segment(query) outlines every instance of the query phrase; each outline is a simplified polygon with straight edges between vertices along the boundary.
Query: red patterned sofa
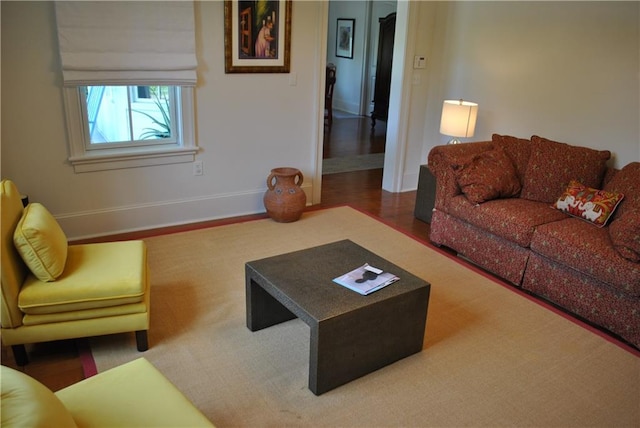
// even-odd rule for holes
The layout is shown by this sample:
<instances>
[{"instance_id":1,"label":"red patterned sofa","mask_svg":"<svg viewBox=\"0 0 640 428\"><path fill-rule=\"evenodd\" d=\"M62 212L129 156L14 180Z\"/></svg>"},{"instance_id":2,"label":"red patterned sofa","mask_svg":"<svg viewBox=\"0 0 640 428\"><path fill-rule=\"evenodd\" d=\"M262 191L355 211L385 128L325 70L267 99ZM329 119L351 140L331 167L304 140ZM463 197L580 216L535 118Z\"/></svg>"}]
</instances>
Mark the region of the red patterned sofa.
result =
<instances>
[{"instance_id":1,"label":"red patterned sofa","mask_svg":"<svg viewBox=\"0 0 640 428\"><path fill-rule=\"evenodd\" d=\"M576 315L621 337L640 349L640 162L633 162L619 170L606 167L611 153L557 142L536 136L526 139L494 134L491 141L441 146L431 149L427 165L436 178L435 206L431 222L430 238L433 243L451 248L474 263L516 285L555 304Z\"/></svg>"}]
</instances>

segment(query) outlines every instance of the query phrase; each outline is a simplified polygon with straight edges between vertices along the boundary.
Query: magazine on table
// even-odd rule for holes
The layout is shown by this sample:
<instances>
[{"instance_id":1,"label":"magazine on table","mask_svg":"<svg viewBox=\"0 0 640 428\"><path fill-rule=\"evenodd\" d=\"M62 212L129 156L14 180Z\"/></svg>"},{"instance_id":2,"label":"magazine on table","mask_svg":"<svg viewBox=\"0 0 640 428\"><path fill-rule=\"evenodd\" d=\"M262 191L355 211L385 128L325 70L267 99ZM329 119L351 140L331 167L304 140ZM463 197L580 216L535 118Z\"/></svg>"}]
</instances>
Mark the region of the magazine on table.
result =
<instances>
[{"instance_id":1,"label":"magazine on table","mask_svg":"<svg viewBox=\"0 0 640 428\"><path fill-rule=\"evenodd\" d=\"M368 295L389 285L399 280L398 277L388 272L384 272L366 263L365 264L343 275L333 279L334 282L359 293L363 295Z\"/></svg>"}]
</instances>

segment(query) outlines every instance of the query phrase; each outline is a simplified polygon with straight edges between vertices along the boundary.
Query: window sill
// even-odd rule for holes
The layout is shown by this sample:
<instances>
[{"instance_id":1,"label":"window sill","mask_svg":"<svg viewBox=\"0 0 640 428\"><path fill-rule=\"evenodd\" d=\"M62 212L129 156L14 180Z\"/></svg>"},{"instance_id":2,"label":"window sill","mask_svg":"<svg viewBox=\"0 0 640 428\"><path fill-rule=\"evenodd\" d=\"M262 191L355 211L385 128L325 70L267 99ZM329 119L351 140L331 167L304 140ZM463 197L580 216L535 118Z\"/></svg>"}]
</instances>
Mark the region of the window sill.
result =
<instances>
[{"instance_id":1,"label":"window sill","mask_svg":"<svg viewBox=\"0 0 640 428\"><path fill-rule=\"evenodd\" d=\"M193 162L198 151L198 147L186 147L184 148L142 150L135 152L130 149L126 150L110 150L107 152L95 153L88 153L82 156L71 157L68 159L76 173L92 172L97 171L110 170L141 167L159 165Z\"/></svg>"}]
</instances>

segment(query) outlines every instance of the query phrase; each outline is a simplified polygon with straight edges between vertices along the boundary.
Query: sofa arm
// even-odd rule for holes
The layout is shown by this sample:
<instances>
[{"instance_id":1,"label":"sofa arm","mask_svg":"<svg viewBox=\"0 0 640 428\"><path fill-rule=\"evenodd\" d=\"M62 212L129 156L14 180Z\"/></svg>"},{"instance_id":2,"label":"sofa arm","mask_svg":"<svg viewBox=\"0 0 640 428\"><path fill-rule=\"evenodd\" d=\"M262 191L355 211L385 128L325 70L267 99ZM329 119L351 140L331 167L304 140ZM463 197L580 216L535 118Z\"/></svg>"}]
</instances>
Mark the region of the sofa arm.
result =
<instances>
[{"instance_id":1,"label":"sofa arm","mask_svg":"<svg viewBox=\"0 0 640 428\"><path fill-rule=\"evenodd\" d=\"M448 203L452 198L461 193L460 189L457 182L452 165L458 160L493 148L493 144L490 140L482 142L455 144L437 146L432 149L428 156L428 167L435 177L436 181L435 209L447 212Z\"/></svg>"}]
</instances>

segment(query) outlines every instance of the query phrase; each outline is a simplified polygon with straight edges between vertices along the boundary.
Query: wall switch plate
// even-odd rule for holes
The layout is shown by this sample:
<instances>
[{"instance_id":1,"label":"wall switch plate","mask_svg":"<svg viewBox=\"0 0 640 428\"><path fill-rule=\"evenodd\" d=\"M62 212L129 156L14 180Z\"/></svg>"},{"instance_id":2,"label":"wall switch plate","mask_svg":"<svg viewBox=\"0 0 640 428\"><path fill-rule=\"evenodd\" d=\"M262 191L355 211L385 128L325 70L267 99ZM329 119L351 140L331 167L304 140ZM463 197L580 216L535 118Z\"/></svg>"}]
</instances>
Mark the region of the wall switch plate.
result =
<instances>
[{"instance_id":1,"label":"wall switch plate","mask_svg":"<svg viewBox=\"0 0 640 428\"><path fill-rule=\"evenodd\" d=\"M199 161L194 161L193 166L193 175L195 176L199 176L203 175L203 163L200 159Z\"/></svg>"},{"instance_id":2,"label":"wall switch plate","mask_svg":"<svg viewBox=\"0 0 640 428\"><path fill-rule=\"evenodd\" d=\"M424 69L426 66L426 57L422 56L415 56L414 59L414 69Z\"/></svg>"}]
</instances>

